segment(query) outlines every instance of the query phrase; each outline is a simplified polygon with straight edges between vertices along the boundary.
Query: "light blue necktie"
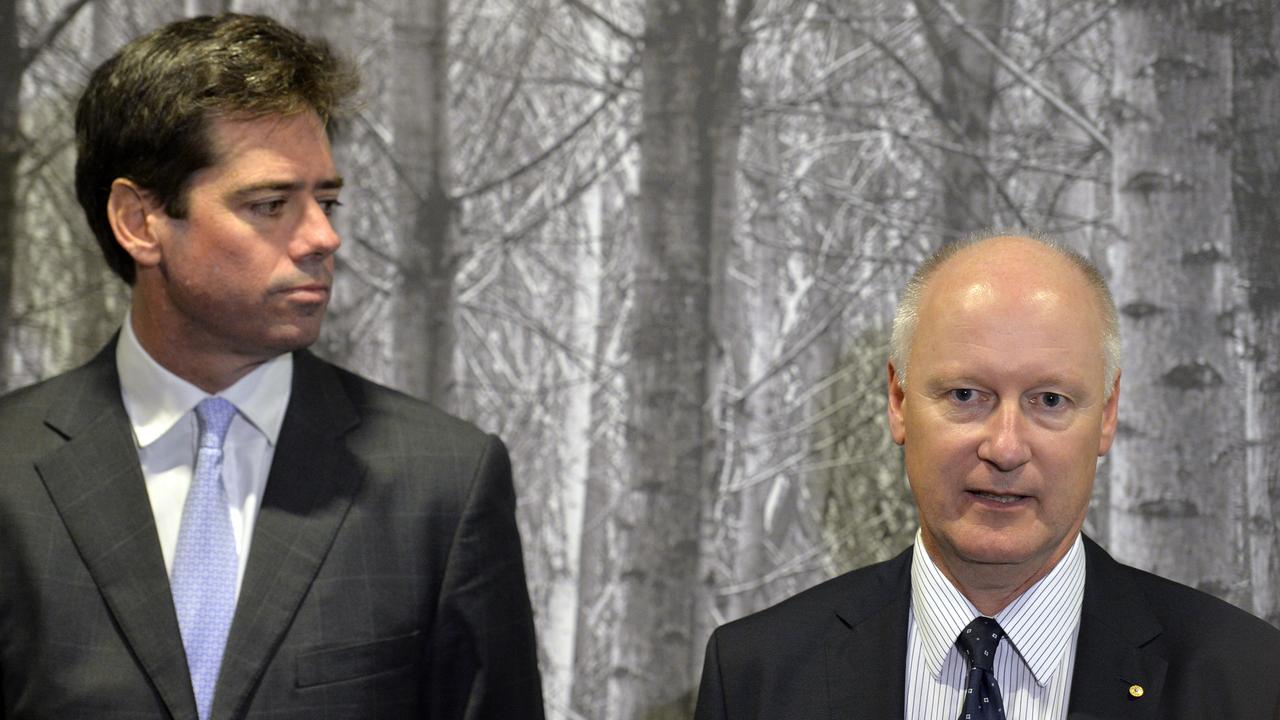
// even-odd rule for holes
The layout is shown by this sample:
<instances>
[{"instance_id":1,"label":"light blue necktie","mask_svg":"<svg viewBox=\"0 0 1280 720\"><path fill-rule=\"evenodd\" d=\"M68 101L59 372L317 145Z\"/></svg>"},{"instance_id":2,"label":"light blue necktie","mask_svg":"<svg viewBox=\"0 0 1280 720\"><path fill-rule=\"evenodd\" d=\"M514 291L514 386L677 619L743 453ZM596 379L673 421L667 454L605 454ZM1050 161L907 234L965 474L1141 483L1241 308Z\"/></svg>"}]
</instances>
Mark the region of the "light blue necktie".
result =
<instances>
[{"instance_id":1,"label":"light blue necktie","mask_svg":"<svg viewBox=\"0 0 1280 720\"><path fill-rule=\"evenodd\" d=\"M223 442L237 408L223 398L211 397L200 402L196 409L199 426L199 442L193 479L184 507L172 571L171 588L200 720L206 720L210 714L214 691L235 607L238 559L222 477Z\"/></svg>"}]
</instances>

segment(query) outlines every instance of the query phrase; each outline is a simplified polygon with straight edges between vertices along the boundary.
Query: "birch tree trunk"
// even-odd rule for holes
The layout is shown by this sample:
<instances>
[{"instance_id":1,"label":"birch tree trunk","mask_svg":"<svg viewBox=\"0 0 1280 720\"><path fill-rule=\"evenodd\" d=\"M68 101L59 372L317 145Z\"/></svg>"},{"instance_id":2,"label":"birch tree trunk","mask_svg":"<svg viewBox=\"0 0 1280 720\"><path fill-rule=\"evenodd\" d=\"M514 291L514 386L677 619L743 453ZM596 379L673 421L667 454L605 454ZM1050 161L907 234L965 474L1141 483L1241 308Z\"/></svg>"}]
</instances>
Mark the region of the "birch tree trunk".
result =
<instances>
[{"instance_id":1,"label":"birch tree trunk","mask_svg":"<svg viewBox=\"0 0 1280 720\"><path fill-rule=\"evenodd\" d=\"M1241 14L1236 20L1233 98L1235 150L1234 155L1235 250L1233 254L1241 270L1248 317L1244 325L1247 459L1248 561L1251 574L1253 612L1280 627L1280 536L1276 525L1280 517L1280 9L1270 0L1244 0Z\"/></svg>"},{"instance_id":2,"label":"birch tree trunk","mask_svg":"<svg viewBox=\"0 0 1280 720\"><path fill-rule=\"evenodd\" d=\"M576 269L570 344L591 362L587 368L576 368L570 372L585 373L586 378L576 383L569 392L565 416L561 450L564 475L557 483L556 493L563 511L558 546L550 549L562 562L553 563L548 602L541 629L543 646L546 650L547 664L543 669L545 698L550 708L571 708L580 590L579 578L583 545L584 506L590 475L590 452L594 431L593 402L598 370L602 271L601 267L605 204L602 189L596 186L583 193L582 211L586 237L576 249Z\"/></svg>"},{"instance_id":3,"label":"birch tree trunk","mask_svg":"<svg viewBox=\"0 0 1280 720\"><path fill-rule=\"evenodd\" d=\"M396 187L400 279L394 313L396 344L393 361L396 386L445 408L452 406L453 377L455 274L459 259L451 235L452 204L449 197L447 21L449 0L398 0L392 28L393 53L399 67L392 74L392 125L401 180Z\"/></svg>"},{"instance_id":4,"label":"birch tree trunk","mask_svg":"<svg viewBox=\"0 0 1280 720\"><path fill-rule=\"evenodd\" d=\"M991 149L991 118L997 92L995 85L997 64L994 56L958 29L942 10L940 3L949 0L915 0L928 44L938 62L941 93L938 119L949 136L962 147L957 151L944 151L940 179L943 188L941 221L950 234L947 240L958 239L993 224L993 181L983 164ZM983 34L999 48L1008 14L1008 0L954 0L951 4L968 27Z\"/></svg>"},{"instance_id":5,"label":"birch tree trunk","mask_svg":"<svg viewBox=\"0 0 1280 720\"><path fill-rule=\"evenodd\" d=\"M725 4L717 31L712 115L703 122L708 122L712 153L709 282L709 323L711 330L706 361L708 398L706 406L712 409L702 473L702 508L698 578L704 579L696 595L692 635L695 652L693 679L700 676L696 646L713 631L720 616L716 594L718 587L714 570L720 563L718 539L728 518L716 512L723 491L716 479L734 476L727 470L735 466L734 449L743 437L732 438L737 423L728 418L739 405L731 393L742 386L742 377L735 371L743 366L730 357L748 341L747 334L754 323L769 325L764 317L747 317L739 312L747 307L731 289L727 271L736 236L739 156L743 133L741 85L742 55L748 43L747 22L754 8L754 0L731 0ZM743 575L755 579L764 572L763 549L759 532L763 521L762 504L750 511L744 504L736 518L740 542ZM751 502L761 498L768 485L761 483L759 488L745 488L744 493L756 493ZM758 397L749 413L755 417L764 413ZM761 328L766 335L777 332L776 324ZM763 275L775 272L775 267L761 267Z\"/></svg>"},{"instance_id":6,"label":"birch tree trunk","mask_svg":"<svg viewBox=\"0 0 1280 720\"><path fill-rule=\"evenodd\" d=\"M732 349L733 387L748 394L729 403L724 431L732 435L731 471L720 474L731 482L719 490L726 501L722 510L709 520L716 526L708 529L708 545L725 547L724 565L729 573L718 592L724 597L717 605L717 616L733 620L768 605L764 579L769 568L766 546L770 528L766 518L766 503L773 489L797 482L778 461L792 448L786 437L785 373L772 371L772 362L784 354L784 337L778 276L785 274L787 252L776 245L784 235L779 219L780 209L776 201L762 206L752 218L751 229L738 252L745 277L732 283L726 304L726 346ZM765 164L778 168L780 138L777 123L762 121L765 129L759 142ZM782 196L778 173L769 173L760 179L760 195L773 201ZM724 542L716 536L731 533Z\"/></svg>"},{"instance_id":7,"label":"birch tree trunk","mask_svg":"<svg viewBox=\"0 0 1280 720\"><path fill-rule=\"evenodd\" d=\"M1229 335L1233 314L1233 269L1228 259L1231 248L1231 156L1223 130L1229 126L1232 78L1230 41L1215 11L1219 3L1196 0L1146 1L1118 5L1113 16L1114 90L1118 113L1113 142L1114 219L1121 240L1112 246L1113 285L1121 315L1125 354L1119 430L1113 451L1110 530L1112 550L1125 561L1200 588L1247 608L1252 607L1245 558L1245 430L1243 380Z\"/></svg>"},{"instance_id":8,"label":"birch tree trunk","mask_svg":"<svg viewBox=\"0 0 1280 720\"><path fill-rule=\"evenodd\" d=\"M19 43L16 0L0 0L0 392L7 388L11 326L11 300L13 289L17 236L17 175L21 152L19 133L21 76L23 68L21 47Z\"/></svg>"},{"instance_id":9,"label":"birch tree trunk","mask_svg":"<svg viewBox=\"0 0 1280 720\"><path fill-rule=\"evenodd\" d=\"M634 253L634 225L627 198L635 195L638 172L635 159L628 159L623 186L602 196L610 204L601 209L598 247L600 255L599 313L590 410L593 429L588 440L587 478L584 490L578 557L576 622L570 696L573 718L612 717L606 704L609 695L610 653L616 633L614 591L611 569L615 567L614 511L625 499L625 464L623 431L627 404L625 378L613 368L625 368L624 325L612 319L630 316L631 298L622 286Z\"/></svg>"},{"instance_id":10,"label":"birch tree trunk","mask_svg":"<svg viewBox=\"0 0 1280 720\"><path fill-rule=\"evenodd\" d=\"M608 640L595 647L602 657L582 659L601 668L604 680L602 706L578 709L586 716L629 720L688 717L693 697L695 642L693 638L701 507L705 493L704 462L709 436L706 414L708 394L707 359L712 350L711 299L715 148L712 127L720 3L701 0L647 0L643 69L639 227L631 279L631 308L624 322L624 378L627 400L622 481L616 506L587 510L607 512L603 530L611 563L604 567L603 597Z\"/></svg>"},{"instance_id":11,"label":"birch tree trunk","mask_svg":"<svg viewBox=\"0 0 1280 720\"><path fill-rule=\"evenodd\" d=\"M1097 178L1062 177L1051 192L1052 205L1048 213L1049 224L1057 229L1056 236L1094 262L1106 276L1110 276L1106 255L1108 246L1113 240L1112 234L1098 230L1110 213L1108 198L1110 191L1102 181L1105 177L1105 158L1099 160L1099 154L1084 149L1094 147L1093 139L1078 125L1061 113L1054 113L1052 130L1055 136L1069 142L1072 147L1081 149L1081 156L1068 158L1070 169L1099 170ZM1070 103L1077 108L1096 107L1105 98L1100 77L1072 56L1050 65ZM1109 546L1110 463L1105 457L1098 465L1093 491L1084 528L1091 538L1105 546Z\"/></svg>"},{"instance_id":12,"label":"birch tree trunk","mask_svg":"<svg viewBox=\"0 0 1280 720\"><path fill-rule=\"evenodd\" d=\"M588 459L588 479L583 497L583 517L580 535L578 582L573 668L570 693L571 709L581 718L609 717L606 706L611 689L607 680L611 670L609 659L617 626L614 620L612 573L616 548L613 513L624 499L626 491L621 479L626 471L618 465L626 461L622 454L623 441L616 433L596 431L592 434ZM592 397L592 416L596 425L611 428L624 426L625 392L617 376L601 379L601 389ZM600 366L623 365L616 353L622 349L602 332L598 345ZM602 318L611 312L626 317L630 303L616 297L602 297ZM606 261L617 257L612 253L604 257Z\"/></svg>"}]
</instances>

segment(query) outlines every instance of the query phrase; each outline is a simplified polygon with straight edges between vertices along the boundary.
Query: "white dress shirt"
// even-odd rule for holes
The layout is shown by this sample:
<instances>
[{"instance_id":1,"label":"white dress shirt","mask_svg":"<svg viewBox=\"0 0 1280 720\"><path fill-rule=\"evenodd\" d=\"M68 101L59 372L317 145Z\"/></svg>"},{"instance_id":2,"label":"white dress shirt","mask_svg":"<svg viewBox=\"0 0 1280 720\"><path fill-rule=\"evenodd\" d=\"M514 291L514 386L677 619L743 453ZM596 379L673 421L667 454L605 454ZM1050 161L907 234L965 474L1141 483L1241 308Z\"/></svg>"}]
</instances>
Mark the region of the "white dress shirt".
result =
<instances>
[{"instance_id":1,"label":"white dress shirt","mask_svg":"<svg viewBox=\"0 0 1280 720\"><path fill-rule=\"evenodd\" d=\"M125 409L129 415L167 572L171 573L185 500L192 481L198 441L198 425L194 407L210 395L160 366L141 346L131 326L131 315L123 325L115 353ZM287 352L261 365L218 395L234 404L238 411L230 426L224 444L223 478L238 557L237 595L242 584L252 533L291 392L292 356Z\"/></svg>"},{"instance_id":2,"label":"white dress shirt","mask_svg":"<svg viewBox=\"0 0 1280 720\"><path fill-rule=\"evenodd\" d=\"M1079 534L1063 559L1044 577L994 616L1008 636L998 644L993 671L1002 695L1006 720L1066 720L1085 583L1085 558ZM954 643L964 627L981 614L945 577L926 551L918 531L913 552L911 609L909 619L905 714L906 720L955 720L961 710L968 672L967 662Z\"/></svg>"}]
</instances>

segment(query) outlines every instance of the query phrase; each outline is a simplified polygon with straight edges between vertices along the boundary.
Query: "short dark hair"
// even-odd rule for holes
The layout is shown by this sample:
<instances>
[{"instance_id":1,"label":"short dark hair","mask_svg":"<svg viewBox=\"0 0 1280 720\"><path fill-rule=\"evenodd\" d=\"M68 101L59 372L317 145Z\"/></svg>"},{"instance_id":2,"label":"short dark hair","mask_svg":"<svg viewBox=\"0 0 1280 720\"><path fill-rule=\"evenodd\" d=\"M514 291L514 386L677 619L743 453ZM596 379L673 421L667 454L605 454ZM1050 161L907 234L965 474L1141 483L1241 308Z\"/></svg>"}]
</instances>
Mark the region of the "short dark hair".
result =
<instances>
[{"instance_id":1,"label":"short dark hair","mask_svg":"<svg viewBox=\"0 0 1280 720\"><path fill-rule=\"evenodd\" d=\"M353 68L322 41L310 40L265 16L226 14L214 17L206 16L173 22L127 44L93 72L76 110L77 162L75 172L76 194L109 266L130 285L137 275L133 260L116 241L105 210L114 180L126 177L154 195L170 217L185 218L187 184L194 173L217 162L208 132L212 118L223 117L251 119L271 115L315 111L326 124L341 112L360 84Z\"/></svg>"}]
</instances>

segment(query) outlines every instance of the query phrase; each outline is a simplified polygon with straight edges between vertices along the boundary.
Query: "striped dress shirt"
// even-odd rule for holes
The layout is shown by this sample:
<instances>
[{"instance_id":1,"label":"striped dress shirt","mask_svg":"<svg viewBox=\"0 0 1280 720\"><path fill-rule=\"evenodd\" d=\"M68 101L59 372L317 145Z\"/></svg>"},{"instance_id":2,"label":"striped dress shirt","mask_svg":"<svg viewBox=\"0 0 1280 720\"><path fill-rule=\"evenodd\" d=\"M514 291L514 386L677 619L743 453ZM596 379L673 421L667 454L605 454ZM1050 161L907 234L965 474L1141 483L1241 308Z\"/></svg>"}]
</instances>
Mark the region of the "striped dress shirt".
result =
<instances>
[{"instance_id":1,"label":"striped dress shirt","mask_svg":"<svg viewBox=\"0 0 1280 720\"><path fill-rule=\"evenodd\" d=\"M1082 541L1078 535L1067 554L1049 573L994 616L1008 636L998 645L993 670L1003 696L1006 720L1066 720L1085 581L1085 560ZM961 710L969 667L954 642L964 627L981 614L945 577L929 556L918 532L913 552L911 608L909 618L905 713L906 720L956 720Z\"/></svg>"}]
</instances>

